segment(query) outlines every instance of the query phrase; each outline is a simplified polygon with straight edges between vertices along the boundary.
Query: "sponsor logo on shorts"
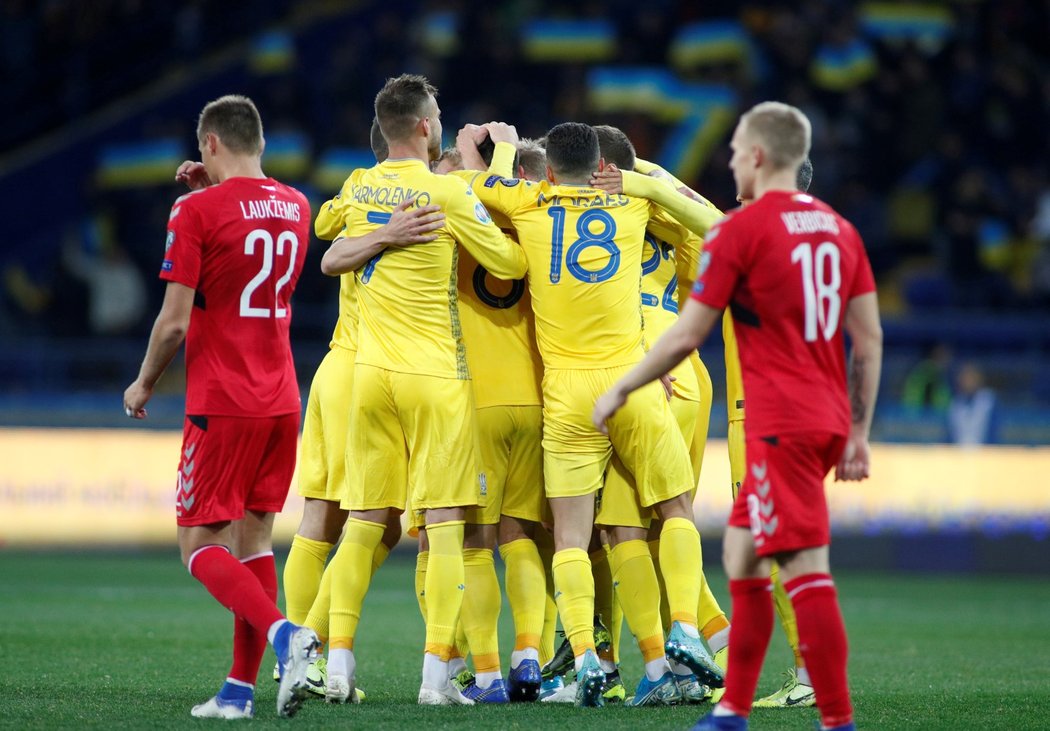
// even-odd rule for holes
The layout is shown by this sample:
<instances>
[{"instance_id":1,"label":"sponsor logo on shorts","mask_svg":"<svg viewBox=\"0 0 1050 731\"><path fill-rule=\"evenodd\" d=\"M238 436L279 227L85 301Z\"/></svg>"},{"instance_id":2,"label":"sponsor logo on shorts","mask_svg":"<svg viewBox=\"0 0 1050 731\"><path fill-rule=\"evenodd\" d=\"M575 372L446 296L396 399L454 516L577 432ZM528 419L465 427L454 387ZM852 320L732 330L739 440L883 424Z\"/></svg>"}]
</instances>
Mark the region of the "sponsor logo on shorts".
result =
<instances>
[{"instance_id":1,"label":"sponsor logo on shorts","mask_svg":"<svg viewBox=\"0 0 1050 731\"><path fill-rule=\"evenodd\" d=\"M486 473L482 472L479 474L480 496L487 496L487 478Z\"/></svg>"}]
</instances>

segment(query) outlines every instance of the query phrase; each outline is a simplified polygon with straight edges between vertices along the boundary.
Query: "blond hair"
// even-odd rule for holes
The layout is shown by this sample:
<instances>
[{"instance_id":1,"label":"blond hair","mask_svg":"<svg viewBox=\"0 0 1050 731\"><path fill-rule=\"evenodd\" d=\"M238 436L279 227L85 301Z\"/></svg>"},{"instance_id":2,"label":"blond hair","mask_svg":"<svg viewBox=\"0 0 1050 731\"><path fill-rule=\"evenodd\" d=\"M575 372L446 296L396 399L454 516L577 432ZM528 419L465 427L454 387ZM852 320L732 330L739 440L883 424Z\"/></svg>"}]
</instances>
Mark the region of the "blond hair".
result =
<instances>
[{"instance_id":1,"label":"blond hair","mask_svg":"<svg viewBox=\"0 0 1050 731\"><path fill-rule=\"evenodd\" d=\"M811 143L811 125L807 117L797 108L780 102L763 102L753 107L740 118L743 131L760 143L767 155L774 170L797 169L809 154Z\"/></svg>"}]
</instances>

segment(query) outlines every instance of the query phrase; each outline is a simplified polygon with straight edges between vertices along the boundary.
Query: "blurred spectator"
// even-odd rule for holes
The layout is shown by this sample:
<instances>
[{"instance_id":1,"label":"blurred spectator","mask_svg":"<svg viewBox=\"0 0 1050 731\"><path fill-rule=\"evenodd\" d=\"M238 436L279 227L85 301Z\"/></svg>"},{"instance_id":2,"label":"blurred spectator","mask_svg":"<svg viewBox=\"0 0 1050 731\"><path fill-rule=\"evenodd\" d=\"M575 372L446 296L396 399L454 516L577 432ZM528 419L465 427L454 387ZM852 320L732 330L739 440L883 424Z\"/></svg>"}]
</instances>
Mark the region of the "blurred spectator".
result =
<instances>
[{"instance_id":1,"label":"blurred spectator","mask_svg":"<svg viewBox=\"0 0 1050 731\"><path fill-rule=\"evenodd\" d=\"M901 401L902 405L914 409L928 409L941 412L947 411L951 403L952 393L950 374L952 359L951 349L943 343L937 343L929 351L925 358L914 366L905 379Z\"/></svg>"},{"instance_id":2,"label":"blurred spectator","mask_svg":"<svg viewBox=\"0 0 1050 731\"><path fill-rule=\"evenodd\" d=\"M973 363L965 363L959 370L956 377L956 392L951 401L948 412L948 428L951 441L956 444L967 446L996 443L998 435L999 406L995 392L985 385L983 372Z\"/></svg>"},{"instance_id":3,"label":"blurred spectator","mask_svg":"<svg viewBox=\"0 0 1050 731\"><path fill-rule=\"evenodd\" d=\"M146 307L146 289L143 274L131 261L126 252L116 241L113 235L113 222L109 213L101 212L86 224L83 239L69 241L63 250L63 264L69 275L86 283L88 298L88 324L92 333L100 335L122 335L131 331L142 321Z\"/></svg>"}]
</instances>

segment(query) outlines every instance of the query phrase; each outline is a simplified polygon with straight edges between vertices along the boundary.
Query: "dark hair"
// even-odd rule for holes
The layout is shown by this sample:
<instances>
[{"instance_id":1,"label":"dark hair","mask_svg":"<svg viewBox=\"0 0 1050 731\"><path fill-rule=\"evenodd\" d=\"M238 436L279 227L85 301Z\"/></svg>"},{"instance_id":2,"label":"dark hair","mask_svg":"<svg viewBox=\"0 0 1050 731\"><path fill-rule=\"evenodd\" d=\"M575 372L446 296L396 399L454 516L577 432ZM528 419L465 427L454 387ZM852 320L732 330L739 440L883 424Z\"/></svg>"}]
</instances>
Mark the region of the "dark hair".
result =
<instances>
[{"instance_id":1,"label":"dark hair","mask_svg":"<svg viewBox=\"0 0 1050 731\"><path fill-rule=\"evenodd\" d=\"M801 191L806 193L809 189L812 181L813 173L813 165L810 158L806 157L801 164L798 171L796 179L796 187Z\"/></svg>"},{"instance_id":2,"label":"dark hair","mask_svg":"<svg viewBox=\"0 0 1050 731\"><path fill-rule=\"evenodd\" d=\"M598 138L601 156L607 164L614 164L622 170L634 171L636 160L636 154L634 146L624 132L618 128L607 125L595 125L593 128Z\"/></svg>"},{"instance_id":3,"label":"dark hair","mask_svg":"<svg viewBox=\"0 0 1050 731\"><path fill-rule=\"evenodd\" d=\"M384 137L388 143L392 141L399 142L408 138L418 122L426 115L426 104L431 96L437 97L437 90L421 75L404 74L388 80L375 98L375 114Z\"/></svg>"},{"instance_id":4,"label":"dark hair","mask_svg":"<svg viewBox=\"0 0 1050 731\"><path fill-rule=\"evenodd\" d=\"M378 163L386 160L389 155L389 147L383 135L379 125L378 118L374 117L370 131L370 145Z\"/></svg>"},{"instance_id":5,"label":"dark hair","mask_svg":"<svg viewBox=\"0 0 1050 731\"><path fill-rule=\"evenodd\" d=\"M593 128L583 123L568 122L553 127L546 136L546 150L548 164L559 179L577 182L589 179L590 175L596 170L601 157L598 138Z\"/></svg>"},{"instance_id":6,"label":"dark hair","mask_svg":"<svg viewBox=\"0 0 1050 731\"><path fill-rule=\"evenodd\" d=\"M495 144L487 133L483 140L477 144L477 149L479 154L486 165L491 165L495 150ZM519 158L518 154L516 149L512 164L514 172L511 176L516 176Z\"/></svg>"},{"instance_id":7,"label":"dark hair","mask_svg":"<svg viewBox=\"0 0 1050 731\"><path fill-rule=\"evenodd\" d=\"M225 147L234 153L259 155L262 151L263 139L262 122L257 108L249 98L239 95L226 95L207 104L200 113L197 129L198 140L203 140L206 134L211 133L217 135Z\"/></svg>"}]
</instances>

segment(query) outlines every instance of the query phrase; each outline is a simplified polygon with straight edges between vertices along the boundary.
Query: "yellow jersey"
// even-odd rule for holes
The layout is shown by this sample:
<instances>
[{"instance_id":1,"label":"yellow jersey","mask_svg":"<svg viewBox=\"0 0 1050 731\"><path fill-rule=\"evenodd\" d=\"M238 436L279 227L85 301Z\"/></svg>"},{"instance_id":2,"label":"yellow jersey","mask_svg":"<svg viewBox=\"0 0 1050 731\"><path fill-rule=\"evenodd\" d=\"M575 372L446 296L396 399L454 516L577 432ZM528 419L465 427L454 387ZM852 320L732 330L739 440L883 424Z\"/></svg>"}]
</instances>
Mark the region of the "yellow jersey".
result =
<instances>
[{"instance_id":1,"label":"yellow jersey","mask_svg":"<svg viewBox=\"0 0 1050 731\"><path fill-rule=\"evenodd\" d=\"M473 177L471 187L487 207L506 216L517 232L518 239L528 261L529 272L528 283L536 320L537 342L544 367L581 369L608 368L636 363L645 355L640 295L641 268L646 227L651 227L662 239L677 244L688 234L684 228L647 200L621 195L610 195L587 186L538 183L480 173Z\"/></svg>"},{"instance_id":2,"label":"yellow jersey","mask_svg":"<svg viewBox=\"0 0 1050 731\"><path fill-rule=\"evenodd\" d=\"M726 391L728 422L742 421L744 417L744 394L742 382L742 375L734 329L731 313L727 310L723 316L723 334L725 353Z\"/></svg>"},{"instance_id":3,"label":"yellow jersey","mask_svg":"<svg viewBox=\"0 0 1050 731\"><path fill-rule=\"evenodd\" d=\"M329 348L340 347L350 350L357 350L358 318L356 296L356 284L353 272L341 274L338 307L338 317ZM356 169L348 177L338 195L322 204L314 223L315 234L322 240L332 241L344 232L345 205L343 195L365 169Z\"/></svg>"},{"instance_id":4,"label":"yellow jersey","mask_svg":"<svg viewBox=\"0 0 1050 731\"><path fill-rule=\"evenodd\" d=\"M394 207L412 197L420 205L438 204L446 217L433 242L401 248L386 248L356 272L359 321L357 362L394 371L459 379L470 378L460 324L457 279L457 240L494 275L506 279L519 279L526 273L526 258L521 249L499 231L483 206L462 179L452 176L437 176L420 159L389 159L349 180L341 195L347 236L363 236L387 222Z\"/></svg>"}]
</instances>

